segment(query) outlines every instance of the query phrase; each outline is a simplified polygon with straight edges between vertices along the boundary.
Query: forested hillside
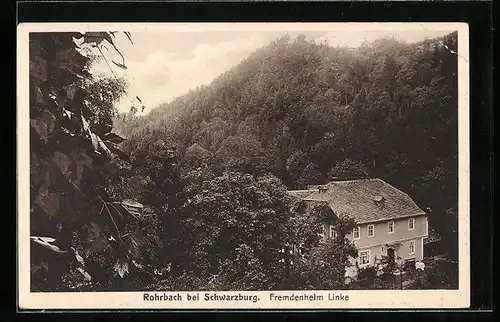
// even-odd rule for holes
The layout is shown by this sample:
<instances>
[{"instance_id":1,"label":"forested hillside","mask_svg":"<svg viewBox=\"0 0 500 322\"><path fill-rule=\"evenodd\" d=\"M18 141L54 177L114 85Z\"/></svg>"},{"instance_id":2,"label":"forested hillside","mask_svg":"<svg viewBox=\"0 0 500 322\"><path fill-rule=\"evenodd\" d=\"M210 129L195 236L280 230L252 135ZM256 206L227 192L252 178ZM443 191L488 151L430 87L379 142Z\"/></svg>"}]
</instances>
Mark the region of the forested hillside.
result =
<instances>
[{"instance_id":1,"label":"forested hillside","mask_svg":"<svg viewBox=\"0 0 500 322\"><path fill-rule=\"evenodd\" d=\"M294 39L286 36L255 52L237 66L223 74L210 84L155 109L145 117L121 114L116 120L114 127L126 137L125 148L136 160L147 159L152 144L162 142L174 147L179 155L178 163L183 170L206 166L216 172L231 170L257 175L272 173L282 180L289 188L299 188L305 185L327 182L332 178L346 179L364 177L380 177L411 195L421 207L440 213L457 206L457 126L458 122L456 32L441 39L427 40L417 44L406 44L393 39L381 39L354 49L335 47L311 42L300 36Z\"/></svg>"}]
</instances>

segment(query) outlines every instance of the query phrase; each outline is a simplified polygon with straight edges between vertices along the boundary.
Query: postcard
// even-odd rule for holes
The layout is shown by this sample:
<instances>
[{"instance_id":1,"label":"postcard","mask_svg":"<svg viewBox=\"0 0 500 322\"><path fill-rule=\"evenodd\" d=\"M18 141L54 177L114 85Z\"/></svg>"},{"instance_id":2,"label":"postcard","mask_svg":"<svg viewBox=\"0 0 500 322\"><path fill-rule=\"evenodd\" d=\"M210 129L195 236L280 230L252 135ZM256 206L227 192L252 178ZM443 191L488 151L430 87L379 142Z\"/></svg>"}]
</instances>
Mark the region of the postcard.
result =
<instances>
[{"instance_id":1,"label":"postcard","mask_svg":"<svg viewBox=\"0 0 500 322\"><path fill-rule=\"evenodd\" d=\"M20 309L160 309L181 310L204 309L263 309L268 310L466 308L470 305L469 196L469 44L467 23L415 23L23 23L18 26L17 70L18 226L18 303Z\"/></svg>"}]
</instances>

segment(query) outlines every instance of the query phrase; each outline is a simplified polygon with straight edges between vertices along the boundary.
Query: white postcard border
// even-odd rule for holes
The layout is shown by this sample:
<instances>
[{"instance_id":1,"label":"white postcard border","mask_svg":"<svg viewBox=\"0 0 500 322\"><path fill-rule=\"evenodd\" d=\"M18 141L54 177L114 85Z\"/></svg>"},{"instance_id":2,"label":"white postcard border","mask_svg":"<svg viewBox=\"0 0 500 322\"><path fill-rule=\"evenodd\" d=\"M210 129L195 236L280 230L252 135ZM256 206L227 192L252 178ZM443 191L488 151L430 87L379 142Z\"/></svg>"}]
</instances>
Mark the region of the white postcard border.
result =
<instances>
[{"instance_id":1,"label":"white postcard border","mask_svg":"<svg viewBox=\"0 0 500 322\"><path fill-rule=\"evenodd\" d=\"M467 308L470 304L470 238L469 221L470 211L469 188L469 40L468 25L464 23L22 23L18 25L17 66L17 143L18 205L18 304L20 309L311 309L364 309ZM154 301L144 300L146 294L164 294L163 292L131 292L37 293L30 292L29 191L30 168L29 133L29 41L28 36L30 32L110 30L123 30L133 32L147 31L198 32L229 30L234 31L307 31L314 30L329 31L356 30L421 30L425 29L458 31L459 119L459 284L459 290L406 290L334 291L319 290L309 291L201 292L169 292L165 294L180 294L183 301ZM257 295L260 301L203 301L205 293L223 295ZM294 294L323 295L324 301L279 301L270 299L271 294L284 296ZM200 301L187 301L187 294L194 295L199 293ZM344 300L327 300L331 294L344 295Z\"/></svg>"}]
</instances>

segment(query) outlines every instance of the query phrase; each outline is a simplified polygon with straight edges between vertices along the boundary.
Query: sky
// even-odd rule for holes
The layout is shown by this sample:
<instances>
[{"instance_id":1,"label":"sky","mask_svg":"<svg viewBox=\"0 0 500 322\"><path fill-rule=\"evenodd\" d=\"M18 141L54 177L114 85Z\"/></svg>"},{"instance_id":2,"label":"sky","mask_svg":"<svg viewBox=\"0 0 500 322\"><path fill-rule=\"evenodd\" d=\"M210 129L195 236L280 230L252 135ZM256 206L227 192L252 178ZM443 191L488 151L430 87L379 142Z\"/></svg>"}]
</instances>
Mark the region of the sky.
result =
<instances>
[{"instance_id":1,"label":"sky","mask_svg":"<svg viewBox=\"0 0 500 322\"><path fill-rule=\"evenodd\" d=\"M382 37L394 37L408 43L418 42L428 38L440 37L453 31L440 29L436 30L423 28L419 30L378 30L374 29L356 30L311 30L305 31L289 30L267 30L251 31L243 30L185 31L162 31L156 30L136 32L131 32L133 45L122 32L116 36L115 43L125 58L126 70L117 67L110 60L121 62L120 56L110 47L104 51L108 64L103 59L93 66L93 70L96 74L123 76L128 84L128 94L116 105L120 112L128 111L137 95L146 107L145 114L160 104L168 102L199 86L208 84L225 71L236 65L256 50L285 34L292 36L303 34L319 43L327 39L330 46L339 46L358 47L364 42L371 42Z\"/></svg>"}]
</instances>

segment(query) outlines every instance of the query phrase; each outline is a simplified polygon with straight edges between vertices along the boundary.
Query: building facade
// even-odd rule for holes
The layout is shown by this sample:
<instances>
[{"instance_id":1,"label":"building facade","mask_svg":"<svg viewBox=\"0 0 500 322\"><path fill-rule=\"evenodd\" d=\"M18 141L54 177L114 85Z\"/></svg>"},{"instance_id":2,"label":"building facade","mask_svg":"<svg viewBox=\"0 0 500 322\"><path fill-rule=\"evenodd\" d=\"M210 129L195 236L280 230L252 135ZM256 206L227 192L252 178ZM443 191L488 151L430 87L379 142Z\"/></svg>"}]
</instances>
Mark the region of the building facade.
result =
<instances>
[{"instance_id":1,"label":"building facade","mask_svg":"<svg viewBox=\"0 0 500 322\"><path fill-rule=\"evenodd\" d=\"M325 185L312 187L308 190L290 191L291 195L304 201L309 205L317 202L328 203L333 212L337 216L343 214L353 218L357 225L346 237L353 242L358 250L358 257L352 259L351 266L346 271L346 277L354 277L360 268L376 265L384 256L388 259L400 263L416 264L421 262L424 256L424 240L428 235L428 225L427 214L417 206L413 200L405 193L380 179L360 179L362 180L333 181ZM328 237L335 237L336 233L334 226L323 224L323 236L325 241Z\"/></svg>"}]
</instances>

